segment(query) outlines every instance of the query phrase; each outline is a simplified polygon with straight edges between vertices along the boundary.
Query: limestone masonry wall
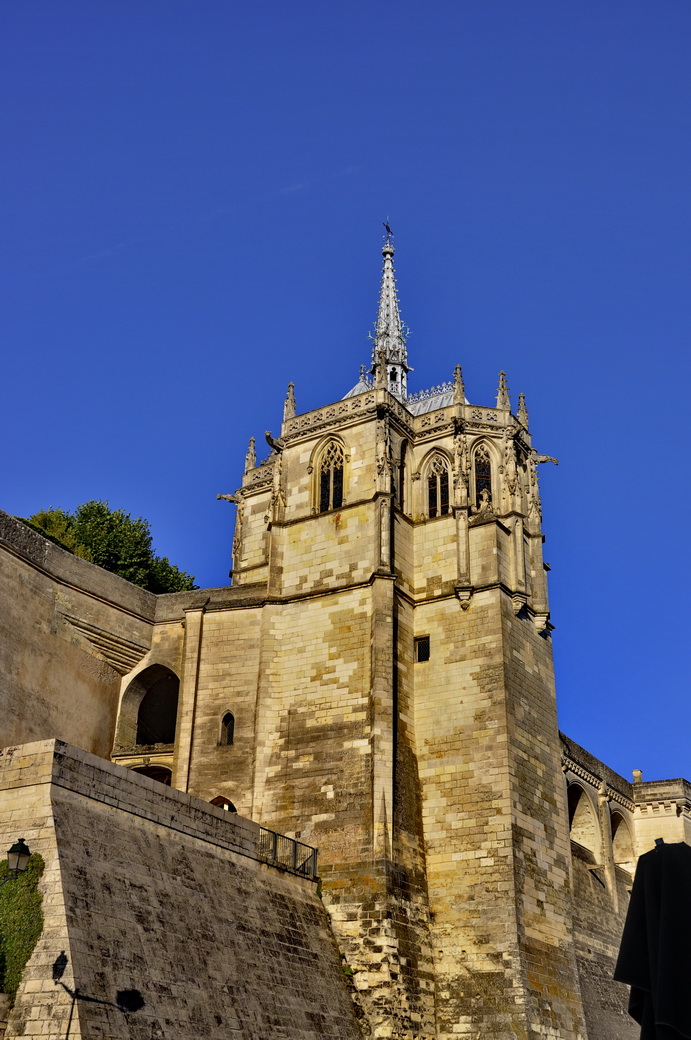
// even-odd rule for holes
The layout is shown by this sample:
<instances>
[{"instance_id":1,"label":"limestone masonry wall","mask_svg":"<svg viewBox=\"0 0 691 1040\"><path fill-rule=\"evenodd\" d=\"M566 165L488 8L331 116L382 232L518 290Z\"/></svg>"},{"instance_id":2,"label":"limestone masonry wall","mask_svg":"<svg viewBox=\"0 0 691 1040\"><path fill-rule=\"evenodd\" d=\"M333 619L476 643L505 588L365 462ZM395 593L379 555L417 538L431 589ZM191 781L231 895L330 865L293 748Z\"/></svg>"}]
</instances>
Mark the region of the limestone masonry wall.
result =
<instances>
[{"instance_id":1,"label":"limestone masonry wall","mask_svg":"<svg viewBox=\"0 0 691 1040\"><path fill-rule=\"evenodd\" d=\"M63 550L5 513L0 512L0 746L57 736L106 757L111 751L121 680L150 649L156 596Z\"/></svg>"},{"instance_id":2,"label":"limestone masonry wall","mask_svg":"<svg viewBox=\"0 0 691 1040\"><path fill-rule=\"evenodd\" d=\"M52 965L62 951L68 959L63 984L93 1000L77 1000L69 1037L120 1040L188 1040L192 1037L301 1040L359 1040L361 1032L327 917L313 882L286 874L255 859L256 825L54 740L0 751L0 842L15 841L19 831L47 865L41 882L45 927L24 974L6 1036L36 1040L65 1035L72 1001L67 989L52 982ZM115 1005L118 991L138 989L145 1003L139 1012L124 1013Z\"/></svg>"}]
</instances>

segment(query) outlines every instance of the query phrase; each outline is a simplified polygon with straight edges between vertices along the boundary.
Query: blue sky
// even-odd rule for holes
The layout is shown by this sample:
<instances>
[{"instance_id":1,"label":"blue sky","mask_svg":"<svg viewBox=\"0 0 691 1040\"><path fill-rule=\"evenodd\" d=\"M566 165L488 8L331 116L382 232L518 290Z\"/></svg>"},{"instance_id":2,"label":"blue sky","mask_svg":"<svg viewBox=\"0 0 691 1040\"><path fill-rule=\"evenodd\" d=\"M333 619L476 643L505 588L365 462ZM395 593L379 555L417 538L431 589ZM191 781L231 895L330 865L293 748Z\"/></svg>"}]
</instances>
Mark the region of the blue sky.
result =
<instances>
[{"instance_id":1,"label":"blue sky","mask_svg":"<svg viewBox=\"0 0 691 1040\"><path fill-rule=\"evenodd\" d=\"M1 506L15 515L100 498L150 520L156 548L207 586L226 583L233 508L214 497L238 486L248 437L279 427L286 384L294 379L299 411L342 397L367 359L380 275L381 220L393 223L402 314L410 328L411 390L439 383L461 362L471 402L492 403L500 368L507 371L513 398L525 391L536 448L561 460L558 468L541 466L560 716L562 729L626 776L639 767L648 779L691 774L687 650L689 564L684 525L690 506L688 425L691 231L691 5L680 2L461 0L449 2L161 0L23 0L0 10L0 179L3 372Z\"/></svg>"}]
</instances>

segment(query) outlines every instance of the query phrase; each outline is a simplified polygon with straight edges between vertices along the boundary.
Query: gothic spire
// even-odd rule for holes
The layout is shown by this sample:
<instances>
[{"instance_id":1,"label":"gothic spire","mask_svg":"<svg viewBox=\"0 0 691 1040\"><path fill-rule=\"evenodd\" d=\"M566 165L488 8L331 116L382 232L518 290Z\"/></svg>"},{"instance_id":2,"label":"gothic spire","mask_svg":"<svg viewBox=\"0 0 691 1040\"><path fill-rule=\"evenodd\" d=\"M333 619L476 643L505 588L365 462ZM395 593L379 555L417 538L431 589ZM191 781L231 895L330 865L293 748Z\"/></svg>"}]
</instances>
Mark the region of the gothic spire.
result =
<instances>
[{"instance_id":1,"label":"gothic spire","mask_svg":"<svg viewBox=\"0 0 691 1040\"><path fill-rule=\"evenodd\" d=\"M404 401L407 396L407 373L411 370L407 364L406 331L400 316L393 263L394 249L391 239L393 235L386 224L387 232L383 252L383 267L377 319L375 325L372 358L372 374L377 368L378 359L382 359L386 367L386 384L389 391Z\"/></svg>"}]
</instances>

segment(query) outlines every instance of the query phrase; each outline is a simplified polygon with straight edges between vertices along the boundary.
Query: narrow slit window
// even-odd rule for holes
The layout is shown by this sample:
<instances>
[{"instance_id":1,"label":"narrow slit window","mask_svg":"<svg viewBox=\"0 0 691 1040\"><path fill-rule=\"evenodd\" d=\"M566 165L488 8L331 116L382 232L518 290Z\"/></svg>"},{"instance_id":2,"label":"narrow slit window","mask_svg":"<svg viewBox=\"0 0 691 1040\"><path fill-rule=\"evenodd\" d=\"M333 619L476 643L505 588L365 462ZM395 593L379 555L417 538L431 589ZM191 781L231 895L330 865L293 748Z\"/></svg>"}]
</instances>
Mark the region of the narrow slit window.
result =
<instances>
[{"instance_id":1,"label":"narrow slit window","mask_svg":"<svg viewBox=\"0 0 691 1040\"><path fill-rule=\"evenodd\" d=\"M342 448L336 442L332 442L322 454L319 471L319 511L324 512L341 507L343 499L344 454Z\"/></svg>"},{"instance_id":2,"label":"narrow slit window","mask_svg":"<svg viewBox=\"0 0 691 1040\"><path fill-rule=\"evenodd\" d=\"M415 639L415 658L416 662L426 662L430 660L430 636L424 636Z\"/></svg>"},{"instance_id":3,"label":"narrow slit window","mask_svg":"<svg viewBox=\"0 0 691 1040\"><path fill-rule=\"evenodd\" d=\"M227 712L223 717L221 722L221 726L219 744L223 746L228 746L234 744L234 733L235 721L234 716L231 712Z\"/></svg>"},{"instance_id":4,"label":"narrow slit window","mask_svg":"<svg viewBox=\"0 0 691 1040\"><path fill-rule=\"evenodd\" d=\"M430 465L428 476L428 516L431 518L449 513L449 474L447 464L441 456L437 454Z\"/></svg>"}]
</instances>

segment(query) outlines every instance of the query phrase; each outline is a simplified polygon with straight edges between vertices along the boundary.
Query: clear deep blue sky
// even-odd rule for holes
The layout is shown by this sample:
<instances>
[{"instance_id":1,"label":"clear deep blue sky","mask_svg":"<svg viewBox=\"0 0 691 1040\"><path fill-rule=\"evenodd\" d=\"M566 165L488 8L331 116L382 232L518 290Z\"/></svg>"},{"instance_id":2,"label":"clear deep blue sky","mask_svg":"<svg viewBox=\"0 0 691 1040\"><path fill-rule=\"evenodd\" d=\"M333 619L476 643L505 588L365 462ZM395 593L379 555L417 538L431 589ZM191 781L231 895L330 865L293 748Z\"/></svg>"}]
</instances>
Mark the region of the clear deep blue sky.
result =
<instances>
[{"instance_id":1,"label":"clear deep blue sky","mask_svg":"<svg viewBox=\"0 0 691 1040\"><path fill-rule=\"evenodd\" d=\"M286 384L294 379L299 411L335 400L352 386L368 352L380 276L382 219L393 224L402 315L410 327L411 389L439 383L461 362L471 402L493 403L499 369L507 370L512 393L526 392L535 447L561 461L541 469L561 728L625 775L640 767L647 779L690 774L688 673L689 368L691 221L691 6L687 0L489 0L305 2L301 0L21 0L0 10L2 284L2 507L18 516L99 497L151 521L156 548L208 586L227 582L234 508L214 497L237 487L248 438L279 427Z\"/></svg>"}]
</instances>

